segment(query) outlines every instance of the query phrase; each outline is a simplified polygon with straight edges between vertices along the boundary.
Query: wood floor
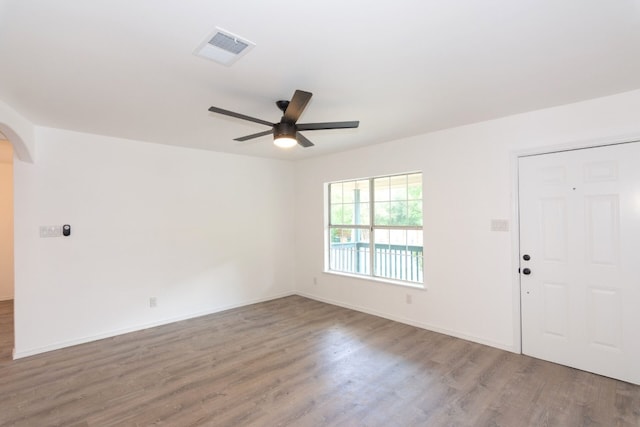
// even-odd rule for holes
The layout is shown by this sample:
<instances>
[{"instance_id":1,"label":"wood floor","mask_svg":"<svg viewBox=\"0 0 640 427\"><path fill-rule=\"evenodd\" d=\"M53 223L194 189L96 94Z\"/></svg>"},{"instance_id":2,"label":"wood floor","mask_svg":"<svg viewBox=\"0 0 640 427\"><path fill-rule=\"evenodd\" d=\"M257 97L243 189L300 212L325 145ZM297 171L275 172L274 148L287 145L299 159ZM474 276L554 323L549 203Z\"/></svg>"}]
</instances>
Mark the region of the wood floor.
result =
<instances>
[{"instance_id":1,"label":"wood floor","mask_svg":"<svg viewBox=\"0 0 640 427\"><path fill-rule=\"evenodd\" d=\"M10 360L12 307L10 302L0 302L0 425L26 426L142 426L151 425L174 426L607 426L640 426L640 387L454 338L296 296L292 296L14 361Z\"/></svg>"}]
</instances>

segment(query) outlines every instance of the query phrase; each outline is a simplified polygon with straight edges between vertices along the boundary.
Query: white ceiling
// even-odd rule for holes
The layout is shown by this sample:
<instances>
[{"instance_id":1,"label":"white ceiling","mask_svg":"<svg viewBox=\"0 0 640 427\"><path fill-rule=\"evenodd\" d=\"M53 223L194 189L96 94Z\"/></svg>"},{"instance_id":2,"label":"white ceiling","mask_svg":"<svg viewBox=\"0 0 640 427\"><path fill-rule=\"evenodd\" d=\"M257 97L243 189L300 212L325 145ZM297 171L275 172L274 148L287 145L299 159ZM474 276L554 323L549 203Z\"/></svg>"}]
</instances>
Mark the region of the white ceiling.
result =
<instances>
[{"instance_id":1,"label":"white ceiling","mask_svg":"<svg viewBox=\"0 0 640 427\"><path fill-rule=\"evenodd\" d=\"M436 130L640 88L640 0L379 0L268 0L0 0L0 98L35 124L165 144L285 159L297 159L391 140ZM243 143L234 142L233 138L266 130L262 125L208 113L211 105L275 122L281 117L273 101L290 98L296 88L315 93L299 122L361 120L359 129L305 132L317 146L284 150L274 147L269 136ZM257 44L254 49L229 68L191 54L217 25Z\"/></svg>"}]
</instances>

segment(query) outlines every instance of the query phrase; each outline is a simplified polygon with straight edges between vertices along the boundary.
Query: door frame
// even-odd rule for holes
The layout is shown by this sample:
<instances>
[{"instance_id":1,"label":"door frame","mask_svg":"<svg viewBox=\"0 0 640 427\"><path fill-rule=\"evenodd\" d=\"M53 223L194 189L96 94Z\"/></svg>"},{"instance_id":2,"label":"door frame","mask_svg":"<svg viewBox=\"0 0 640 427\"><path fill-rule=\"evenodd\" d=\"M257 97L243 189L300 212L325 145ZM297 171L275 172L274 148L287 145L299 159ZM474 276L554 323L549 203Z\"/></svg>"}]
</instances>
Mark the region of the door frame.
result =
<instances>
[{"instance_id":1,"label":"door frame","mask_svg":"<svg viewBox=\"0 0 640 427\"><path fill-rule=\"evenodd\" d=\"M520 233L519 210L519 159L523 157L592 148L636 142L640 144L640 134L635 134L586 140L581 140L510 151L511 196L511 254L512 299L513 339L513 351L522 355L522 324L521 301L521 276L518 271L520 264Z\"/></svg>"}]
</instances>

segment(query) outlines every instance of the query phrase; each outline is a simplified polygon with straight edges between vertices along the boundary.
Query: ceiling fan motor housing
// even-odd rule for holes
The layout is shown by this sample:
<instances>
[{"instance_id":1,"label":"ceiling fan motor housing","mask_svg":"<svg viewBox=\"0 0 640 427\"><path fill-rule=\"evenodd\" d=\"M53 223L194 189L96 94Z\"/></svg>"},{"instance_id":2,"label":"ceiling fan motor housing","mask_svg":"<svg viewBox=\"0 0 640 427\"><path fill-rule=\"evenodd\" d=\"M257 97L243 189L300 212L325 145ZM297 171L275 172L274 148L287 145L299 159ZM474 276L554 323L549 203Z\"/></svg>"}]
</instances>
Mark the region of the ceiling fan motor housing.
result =
<instances>
[{"instance_id":1,"label":"ceiling fan motor housing","mask_svg":"<svg viewBox=\"0 0 640 427\"><path fill-rule=\"evenodd\" d=\"M285 100L278 100L280 101L276 101L276 104L279 109L284 113L286 110L290 102L291 101Z\"/></svg>"},{"instance_id":2,"label":"ceiling fan motor housing","mask_svg":"<svg viewBox=\"0 0 640 427\"><path fill-rule=\"evenodd\" d=\"M296 128L295 124L286 122L281 122L274 125L273 130L274 139L283 138L283 137L296 138Z\"/></svg>"}]
</instances>

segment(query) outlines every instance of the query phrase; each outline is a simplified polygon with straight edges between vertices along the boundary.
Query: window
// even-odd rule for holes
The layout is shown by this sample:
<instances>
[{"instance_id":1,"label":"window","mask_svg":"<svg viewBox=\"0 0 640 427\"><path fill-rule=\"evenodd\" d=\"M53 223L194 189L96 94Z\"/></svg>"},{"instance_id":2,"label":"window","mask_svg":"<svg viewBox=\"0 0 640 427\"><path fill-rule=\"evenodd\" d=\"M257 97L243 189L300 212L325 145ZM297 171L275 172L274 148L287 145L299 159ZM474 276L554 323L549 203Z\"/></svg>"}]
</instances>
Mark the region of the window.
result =
<instances>
[{"instance_id":1,"label":"window","mask_svg":"<svg viewBox=\"0 0 640 427\"><path fill-rule=\"evenodd\" d=\"M371 276L400 281L423 283L422 182L422 173L406 174L330 183L328 189L329 222L328 227L328 267L330 271Z\"/></svg>"}]
</instances>

